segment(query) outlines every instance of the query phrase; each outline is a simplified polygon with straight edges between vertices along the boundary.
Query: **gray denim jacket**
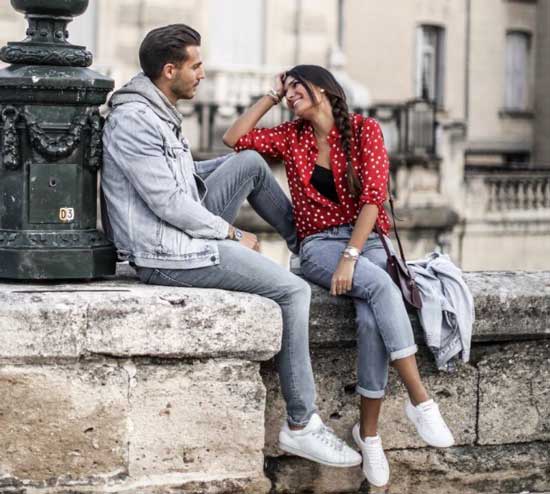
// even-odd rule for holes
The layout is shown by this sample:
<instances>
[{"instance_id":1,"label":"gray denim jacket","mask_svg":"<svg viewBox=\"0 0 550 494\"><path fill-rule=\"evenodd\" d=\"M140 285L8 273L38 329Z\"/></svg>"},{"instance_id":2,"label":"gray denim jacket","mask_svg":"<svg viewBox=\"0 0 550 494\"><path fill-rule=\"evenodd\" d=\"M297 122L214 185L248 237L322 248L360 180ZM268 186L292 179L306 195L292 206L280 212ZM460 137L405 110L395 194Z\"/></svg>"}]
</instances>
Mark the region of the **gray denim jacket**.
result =
<instances>
[{"instance_id":1,"label":"gray denim jacket","mask_svg":"<svg viewBox=\"0 0 550 494\"><path fill-rule=\"evenodd\" d=\"M104 159L101 182L104 196L104 226L107 234L117 248L119 256L143 267L175 269L188 269L213 265L219 262L217 240L227 238L229 225L224 219L211 213L201 204L208 190L202 178L214 169L223 159L199 163L193 161L188 142L180 133L182 116L145 74L139 74L113 95L109 103L111 110L106 122L103 135Z\"/></svg>"}]
</instances>

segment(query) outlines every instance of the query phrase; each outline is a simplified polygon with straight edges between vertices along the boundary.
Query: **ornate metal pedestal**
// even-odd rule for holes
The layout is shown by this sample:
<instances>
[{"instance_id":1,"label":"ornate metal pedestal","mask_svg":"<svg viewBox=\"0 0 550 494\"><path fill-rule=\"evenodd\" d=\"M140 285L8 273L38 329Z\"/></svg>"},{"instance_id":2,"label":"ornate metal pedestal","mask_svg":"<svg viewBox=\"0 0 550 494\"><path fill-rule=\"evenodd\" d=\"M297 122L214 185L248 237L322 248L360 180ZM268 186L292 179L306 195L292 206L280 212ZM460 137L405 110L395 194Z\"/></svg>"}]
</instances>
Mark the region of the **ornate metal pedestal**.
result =
<instances>
[{"instance_id":1,"label":"ornate metal pedestal","mask_svg":"<svg viewBox=\"0 0 550 494\"><path fill-rule=\"evenodd\" d=\"M97 214L97 177L102 161L102 122L98 109L114 86L112 80L86 68L92 63L92 54L83 47L68 44L67 23L75 16L84 13L89 0L10 0L15 9L26 14L29 24L25 41L8 43L0 52L0 60L13 64L0 71L0 278L23 279L51 279L92 278L115 273L115 249L96 228Z\"/></svg>"}]
</instances>

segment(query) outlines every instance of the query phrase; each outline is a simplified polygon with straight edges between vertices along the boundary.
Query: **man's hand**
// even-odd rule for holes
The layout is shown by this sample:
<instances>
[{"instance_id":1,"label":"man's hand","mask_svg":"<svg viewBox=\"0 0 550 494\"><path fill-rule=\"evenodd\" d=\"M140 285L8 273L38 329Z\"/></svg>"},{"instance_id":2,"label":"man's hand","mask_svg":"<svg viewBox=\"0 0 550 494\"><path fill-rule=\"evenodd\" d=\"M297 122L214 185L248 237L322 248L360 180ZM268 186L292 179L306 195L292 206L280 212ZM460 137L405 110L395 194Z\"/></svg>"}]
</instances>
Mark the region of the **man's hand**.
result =
<instances>
[{"instance_id":1,"label":"man's hand","mask_svg":"<svg viewBox=\"0 0 550 494\"><path fill-rule=\"evenodd\" d=\"M330 294L335 296L345 294L352 289L352 283L355 266L355 260L343 257L342 256L332 277L331 284Z\"/></svg>"},{"instance_id":2,"label":"man's hand","mask_svg":"<svg viewBox=\"0 0 550 494\"><path fill-rule=\"evenodd\" d=\"M259 242L256 235L252 233L244 231L242 231L243 235L239 243L244 246L259 252L260 246Z\"/></svg>"}]
</instances>

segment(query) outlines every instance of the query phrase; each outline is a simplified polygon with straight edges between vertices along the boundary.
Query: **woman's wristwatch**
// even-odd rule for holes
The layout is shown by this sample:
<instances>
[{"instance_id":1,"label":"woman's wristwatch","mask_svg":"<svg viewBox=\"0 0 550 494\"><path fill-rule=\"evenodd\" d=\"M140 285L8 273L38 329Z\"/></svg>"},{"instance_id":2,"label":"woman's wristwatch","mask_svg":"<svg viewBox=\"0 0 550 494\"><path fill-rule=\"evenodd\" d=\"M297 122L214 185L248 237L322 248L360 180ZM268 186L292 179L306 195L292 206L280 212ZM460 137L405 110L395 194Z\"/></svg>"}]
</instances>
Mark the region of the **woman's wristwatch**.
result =
<instances>
[{"instance_id":1,"label":"woman's wristwatch","mask_svg":"<svg viewBox=\"0 0 550 494\"><path fill-rule=\"evenodd\" d=\"M266 94L268 96L272 99L275 105L279 104L282 98L275 90L276 89L270 88Z\"/></svg>"},{"instance_id":2,"label":"woman's wristwatch","mask_svg":"<svg viewBox=\"0 0 550 494\"><path fill-rule=\"evenodd\" d=\"M347 246L344 250L343 254L342 255L343 257L350 260L357 261L360 255L360 250L355 247L351 246Z\"/></svg>"}]
</instances>

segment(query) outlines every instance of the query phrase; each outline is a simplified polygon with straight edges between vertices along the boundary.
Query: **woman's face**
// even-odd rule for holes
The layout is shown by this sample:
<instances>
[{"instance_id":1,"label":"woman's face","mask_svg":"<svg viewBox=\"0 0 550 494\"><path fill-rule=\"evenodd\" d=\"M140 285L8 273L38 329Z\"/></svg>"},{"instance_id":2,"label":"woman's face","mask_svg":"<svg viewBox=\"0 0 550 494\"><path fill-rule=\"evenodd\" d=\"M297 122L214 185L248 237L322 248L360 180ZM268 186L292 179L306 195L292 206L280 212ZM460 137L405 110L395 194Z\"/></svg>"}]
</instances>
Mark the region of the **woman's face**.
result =
<instances>
[{"instance_id":1,"label":"woman's face","mask_svg":"<svg viewBox=\"0 0 550 494\"><path fill-rule=\"evenodd\" d=\"M312 100L307 91L306 87L296 79L289 75L284 82L285 95L287 106L296 116L307 119L315 113L318 103ZM320 89L312 84L310 86L318 101L321 101L322 95Z\"/></svg>"}]
</instances>

